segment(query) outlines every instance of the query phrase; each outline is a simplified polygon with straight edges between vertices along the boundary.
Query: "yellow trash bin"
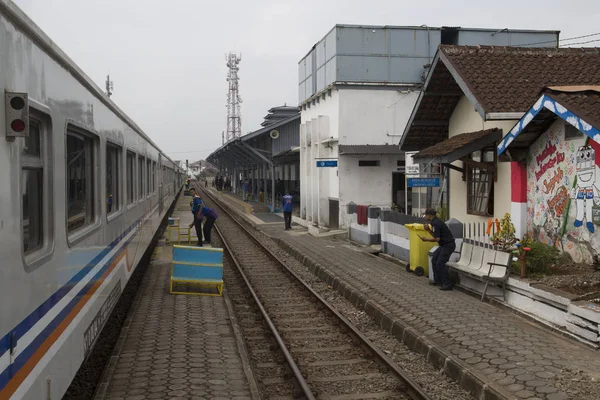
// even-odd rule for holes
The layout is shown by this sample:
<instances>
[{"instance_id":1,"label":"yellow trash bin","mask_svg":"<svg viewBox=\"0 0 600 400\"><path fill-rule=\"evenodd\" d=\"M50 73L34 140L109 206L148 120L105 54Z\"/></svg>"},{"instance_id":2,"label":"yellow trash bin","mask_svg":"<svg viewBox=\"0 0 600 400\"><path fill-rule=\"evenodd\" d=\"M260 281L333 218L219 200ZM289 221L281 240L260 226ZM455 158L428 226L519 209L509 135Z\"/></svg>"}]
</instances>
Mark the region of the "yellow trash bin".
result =
<instances>
[{"instance_id":1,"label":"yellow trash bin","mask_svg":"<svg viewBox=\"0 0 600 400\"><path fill-rule=\"evenodd\" d=\"M409 248L410 256L410 263L406 266L407 271L413 271L418 276L424 275L429 276L429 259L428 252L437 244L434 242L425 242L420 239L419 235L426 237L433 237L424 229L424 225L415 223L416 224L407 224L405 225L409 232L410 250Z\"/></svg>"}]
</instances>

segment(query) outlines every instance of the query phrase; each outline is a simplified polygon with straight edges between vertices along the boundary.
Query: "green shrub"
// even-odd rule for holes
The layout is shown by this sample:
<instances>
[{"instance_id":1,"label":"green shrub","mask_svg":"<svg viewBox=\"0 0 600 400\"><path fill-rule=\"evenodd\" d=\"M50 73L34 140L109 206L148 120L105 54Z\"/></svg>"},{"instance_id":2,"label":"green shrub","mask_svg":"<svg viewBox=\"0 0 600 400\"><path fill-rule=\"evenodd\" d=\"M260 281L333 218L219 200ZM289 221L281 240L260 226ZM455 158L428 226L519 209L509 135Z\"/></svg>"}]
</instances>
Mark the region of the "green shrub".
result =
<instances>
[{"instance_id":1,"label":"green shrub","mask_svg":"<svg viewBox=\"0 0 600 400\"><path fill-rule=\"evenodd\" d=\"M531 250L527 252L526 259L526 267L528 275L535 274L545 274L549 272L551 267L557 263L561 252L555 247L535 240L530 238L524 238L521 242L524 247L529 247ZM520 262L517 263L520 269Z\"/></svg>"}]
</instances>

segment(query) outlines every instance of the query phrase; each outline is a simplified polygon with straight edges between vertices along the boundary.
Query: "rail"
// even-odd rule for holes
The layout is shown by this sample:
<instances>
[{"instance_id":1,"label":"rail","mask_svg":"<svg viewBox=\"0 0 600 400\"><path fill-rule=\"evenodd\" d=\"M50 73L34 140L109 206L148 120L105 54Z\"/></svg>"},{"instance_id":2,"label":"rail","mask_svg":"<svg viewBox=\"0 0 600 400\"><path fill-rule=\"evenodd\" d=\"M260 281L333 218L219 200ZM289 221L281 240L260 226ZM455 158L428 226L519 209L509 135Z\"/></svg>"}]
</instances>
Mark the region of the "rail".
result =
<instances>
[{"instance_id":1,"label":"rail","mask_svg":"<svg viewBox=\"0 0 600 400\"><path fill-rule=\"evenodd\" d=\"M414 400L431 400L430 396L425 393L418 383L414 381L348 320L341 314L327 301L286 265L284 261L256 238L249 229L240 222L238 217L228 210L226 206L209 192L200 187L201 191L221 208L246 234L251 240L259 246L287 273L299 283L315 298L333 314L363 346L402 383L406 386L406 394ZM278 331L261 302L238 261L235 257L226 239L215 224L216 229L223 241L225 247L229 253L267 323L296 378L301 388L309 399L315 399L309 386Z\"/></svg>"}]
</instances>

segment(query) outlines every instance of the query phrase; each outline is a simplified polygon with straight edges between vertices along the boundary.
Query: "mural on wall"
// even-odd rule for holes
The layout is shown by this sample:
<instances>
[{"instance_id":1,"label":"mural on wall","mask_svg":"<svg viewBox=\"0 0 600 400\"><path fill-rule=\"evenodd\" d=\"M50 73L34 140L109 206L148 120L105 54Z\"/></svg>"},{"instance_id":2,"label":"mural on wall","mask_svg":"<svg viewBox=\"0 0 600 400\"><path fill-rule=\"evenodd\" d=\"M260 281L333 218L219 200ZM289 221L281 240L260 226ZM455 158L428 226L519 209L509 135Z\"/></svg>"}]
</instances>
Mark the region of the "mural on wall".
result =
<instances>
[{"instance_id":1,"label":"mural on wall","mask_svg":"<svg viewBox=\"0 0 600 400\"><path fill-rule=\"evenodd\" d=\"M595 225L600 224L600 145L583 135L566 141L563 121L559 120L531 146L527 166L528 197L527 202L527 232L538 240L560 248L569 253L576 262L591 262L594 254L598 253L594 248L600 249L600 238L595 235L596 229Z\"/></svg>"},{"instance_id":2,"label":"mural on wall","mask_svg":"<svg viewBox=\"0 0 600 400\"><path fill-rule=\"evenodd\" d=\"M592 213L594 204L600 205L600 192L598 188L598 176L595 149L591 146L587 145L581 147L577 150L576 161L576 165L577 179L576 186L572 188L571 194L571 198L576 200L576 215L574 223L574 227L581 227L585 221L587 229L592 233L595 232Z\"/></svg>"}]
</instances>

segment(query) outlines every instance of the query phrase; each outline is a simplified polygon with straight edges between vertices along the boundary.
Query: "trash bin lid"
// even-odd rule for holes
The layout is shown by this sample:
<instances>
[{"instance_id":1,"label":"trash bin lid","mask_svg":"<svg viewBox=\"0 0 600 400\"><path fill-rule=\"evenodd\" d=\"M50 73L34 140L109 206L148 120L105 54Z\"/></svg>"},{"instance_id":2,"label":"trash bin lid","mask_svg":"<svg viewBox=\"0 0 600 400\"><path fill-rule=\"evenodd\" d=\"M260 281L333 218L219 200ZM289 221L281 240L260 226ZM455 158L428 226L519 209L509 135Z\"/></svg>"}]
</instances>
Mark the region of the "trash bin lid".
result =
<instances>
[{"instance_id":1,"label":"trash bin lid","mask_svg":"<svg viewBox=\"0 0 600 400\"><path fill-rule=\"evenodd\" d=\"M412 224L407 224L405 225L407 229L417 231L425 231L424 226L424 224L418 223L414 223Z\"/></svg>"}]
</instances>

